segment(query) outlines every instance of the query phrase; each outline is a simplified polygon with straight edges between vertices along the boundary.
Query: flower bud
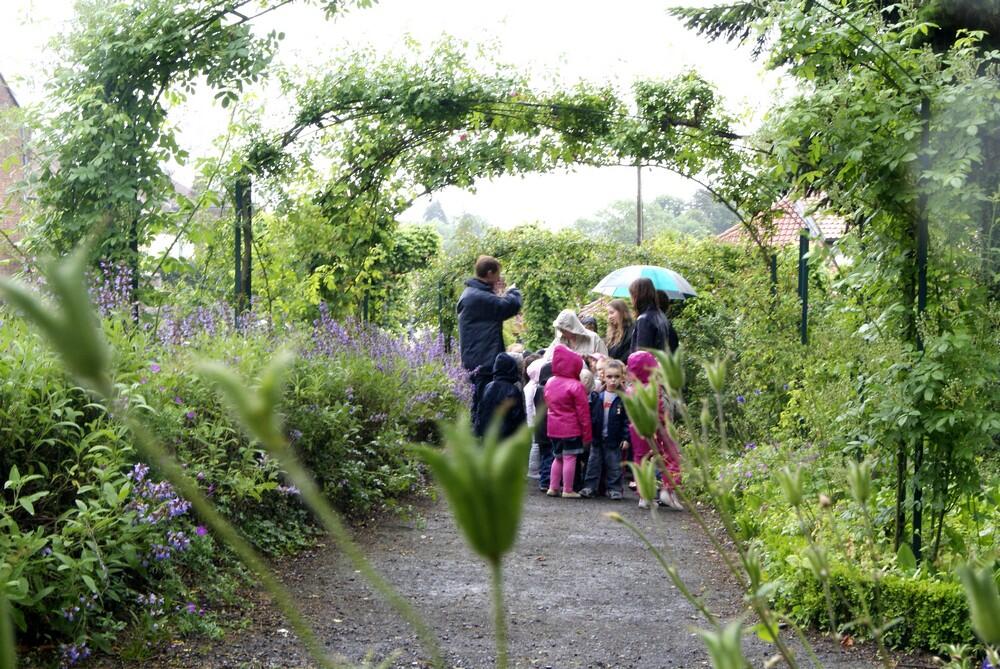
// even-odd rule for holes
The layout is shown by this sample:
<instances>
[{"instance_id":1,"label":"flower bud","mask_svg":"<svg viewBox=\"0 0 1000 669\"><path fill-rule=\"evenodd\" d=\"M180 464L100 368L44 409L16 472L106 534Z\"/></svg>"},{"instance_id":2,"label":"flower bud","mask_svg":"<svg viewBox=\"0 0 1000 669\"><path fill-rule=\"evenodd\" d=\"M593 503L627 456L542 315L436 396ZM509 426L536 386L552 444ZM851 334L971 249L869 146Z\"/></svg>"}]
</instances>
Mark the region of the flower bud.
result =
<instances>
[{"instance_id":1,"label":"flower bud","mask_svg":"<svg viewBox=\"0 0 1000 669\"><path fill-rule=\"evenodd\" d=\"M724 357L718 357L712 362L704 365L709 384L714 393L721 394L724 388L727 369L727 359Z\"/></svg>"},{"instance_id":2,"label":"flower bud","mask_svg":"<svg viewBox=\"0 0 1000 669\"><path fill-rule=\"evenodd\" d=\"M779 471L777 475L779 483L784 493L790 504L794 507L798 507L802 505L803 501L803 487L801 473L801 467L797 466L793 469L787 465Z\"/></svg>"},{"instance_id":3,"label":"flower bud","mask_svg":"<svg viewBox=\"0 0 1000 669\"><path fill-rule=\"evenodd\" d=\"M957 569L964 588L970 611L972 626L976 633L985 644L994 645L1000 644L1000 596L992 569L987 568L977 569L968 565L963 565Z\"/></svg>"},{"instance_id":4,"label":"flower bud","mask_svg":"<svg viewBox=\"0 0 1000 669\"><path fill-rule=\"evenodd\" d=\"M658 390L654 383L648 384L635 384L632 396L626 396L623 400L629 420L639 435L645 438L650 438L654 436L659 425L659 401Z\"/></svg>"},{"instance_id":5,"label":"flower bud","mask_svg":"<svg viewBox=\"0 0 1000 669\"><path fill-rule=\"evenodd\" d=\"M699 630L698 633L705 643L710 655L714 669L744 669L750 665L743 654L742 645L742 628L739 621L734 621L718 632Z\"/></svg>"},{"instance_id":6,"label":"flower bud","mask_svg":"<svg viewBox=\"0 0 1000 669\"><path fill-rule=\"evenodd\" d=\"M858 504L865 505L871 497L872 482L871 477L871 467L870 462L866 460L860 463L849 461L847 469L847 479L852 497Z\"/></svg>"}]
</instances>

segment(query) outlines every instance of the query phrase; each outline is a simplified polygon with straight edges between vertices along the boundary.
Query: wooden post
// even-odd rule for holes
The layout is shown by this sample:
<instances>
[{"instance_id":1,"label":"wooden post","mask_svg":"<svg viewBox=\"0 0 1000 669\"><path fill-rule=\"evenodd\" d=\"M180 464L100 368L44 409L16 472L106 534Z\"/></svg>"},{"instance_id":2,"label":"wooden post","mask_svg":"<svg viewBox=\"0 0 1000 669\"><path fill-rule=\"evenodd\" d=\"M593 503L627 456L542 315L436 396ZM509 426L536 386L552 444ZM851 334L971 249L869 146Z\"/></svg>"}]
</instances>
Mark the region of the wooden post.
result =
<instances>
[{"instance_id":1,"label":"wooden post","mask_svg":"<svg viewBox=\"0 0 1000 669\"><path fill-rule=\"evenodd\" d=\"M637 246L641 246L643 239L643 210L642 197L641 174L641 164L637 164L637 185L636 208L636 242Z\"/></svg>"}]
</instances>

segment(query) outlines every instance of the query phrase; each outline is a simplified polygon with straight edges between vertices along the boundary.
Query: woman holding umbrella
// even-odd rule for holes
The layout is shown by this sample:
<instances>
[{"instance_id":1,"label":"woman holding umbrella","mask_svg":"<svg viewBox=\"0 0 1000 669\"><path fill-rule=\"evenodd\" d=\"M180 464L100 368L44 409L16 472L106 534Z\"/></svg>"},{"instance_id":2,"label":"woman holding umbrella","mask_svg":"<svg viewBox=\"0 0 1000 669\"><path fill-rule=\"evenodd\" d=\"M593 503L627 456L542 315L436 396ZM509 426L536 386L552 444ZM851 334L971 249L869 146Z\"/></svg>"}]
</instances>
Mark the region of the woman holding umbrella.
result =
<instances>
[{"instance_id":1,"label":"woman holding umbrella","mask_svg":"<svg viewBox=\"0 0 1000 669\"><path fill-rule=\"evenodd\" d=\"M669 352L669 325L658 304L657 295L652 279L645 277L641 277L634 280L629 286L629 291L636 317L635 326L632 332L630 353L644 349L656 349Z\"/></svg>"}]
</instances>

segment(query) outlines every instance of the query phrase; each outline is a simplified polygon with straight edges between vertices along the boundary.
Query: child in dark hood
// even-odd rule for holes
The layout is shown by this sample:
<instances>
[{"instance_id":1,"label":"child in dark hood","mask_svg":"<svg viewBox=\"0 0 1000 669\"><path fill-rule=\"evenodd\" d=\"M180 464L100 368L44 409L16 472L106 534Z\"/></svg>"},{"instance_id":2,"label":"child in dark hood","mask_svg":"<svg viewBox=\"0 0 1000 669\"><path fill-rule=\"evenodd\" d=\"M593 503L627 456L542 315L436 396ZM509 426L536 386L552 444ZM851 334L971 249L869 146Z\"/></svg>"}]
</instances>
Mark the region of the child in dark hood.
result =
<instances>
[{"instance_id":1,"label":"child in dark hood","mask_svg":"<svg viewBox=\"0 0 1000 669\"><path fill-rule=\"evenodd\" d=\"M478 409L476 424L477 436L483 436L494 416L499 411L507 411L503 415L499 437L505 438L514 434L526 421L525 410L522 392L518 385L520 378L519 366L515 358L506 353L501 353L496 356L493 367L493 380L486 385Z\"/></svg>"},{"instance_id":2,"label":"child in dark hood","mask_svg":"<svg viewBox=\"0 0 1000 669\"><path fill-rule=\"evenodd\" d=\"M552 442L548 435L547 422L547 410L544 398L545 385L553 376L551 363L542 361L543 363L539 370L537 384L534 390L533 401L535 409L534 419L535 423L535 442L538 446L539 454L539 487L542 492L548 491L553 459Z\"/></svg>"}]
</instances>

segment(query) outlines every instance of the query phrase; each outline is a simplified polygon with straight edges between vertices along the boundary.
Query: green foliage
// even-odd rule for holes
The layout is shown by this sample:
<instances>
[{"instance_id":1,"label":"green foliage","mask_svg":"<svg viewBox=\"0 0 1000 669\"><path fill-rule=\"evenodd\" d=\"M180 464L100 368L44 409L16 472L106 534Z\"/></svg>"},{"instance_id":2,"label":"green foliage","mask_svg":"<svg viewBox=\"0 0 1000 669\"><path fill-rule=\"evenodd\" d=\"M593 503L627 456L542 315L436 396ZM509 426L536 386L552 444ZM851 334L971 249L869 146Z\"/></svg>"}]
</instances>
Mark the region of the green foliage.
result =
<instances>
[{"instance_id":1,"label":"green foliage","mask_svg":"<svg viewBox=\"0 0 1000 669\"><path fill-rule=\"evenodd\" d=\"M724 207L714 202L708 192L700 189L689 202L669 196L660 196L651 204L643 206L643 238L652 239L666 232L702 237L720 233L737 221L736 217ZM613 241L623 244L634 243L636 238L635 201L621 200L613 203L590 218L580 219L575 222L573 227L589 238L599 241Z\"/></svg>"},{"instance_id":2,"label":"green foliage","mask_svg":"<svg viewBox=\"0 0 1000 669\"><path fill-rule=\"evenodd\" d=\"M81 388L69 381L59 362L21 322L7 313L0 329L0 370L6 382L0 386L0 429L5 437L0 453L0 570L22 644L67 640L107 650L121 649L125 626L153 641L162 635L153 628L213 632L215 605L227 596L240 572L210 534L202 537L189 513L146 523L143 517L165 513L165 501L148 497L134 467L138 458L131 435ZM256 545L272 555L298 549L312 542L317 530L276 462L265 456L259 444L242 435L232 413L192 370L199 356L227 359L249 374L260 368L274 346L267 337L231 335L203 338L182 350L161 345L140 330L126 331L113 321L105 321L105 332L115 352L112 379L133 411L140 414L222 512ZM378 369L376 360L346 350L333 357L324 355L300 359L291 369L292 384L280 395L281 410L296 449L339 509L356 518L393 505L419 483L419 474L403 447L413 439L435 438L434 420L454 413L457 404L440 369L404 366ZM154 468L144 480L159 487L162 474ZM398 401L400 388L420 400L418 404ZM138 596L162 598L163 604L136 603ZM306 343L301 334L291 331L291 341Z\"/></svg>"}]
</instances>

